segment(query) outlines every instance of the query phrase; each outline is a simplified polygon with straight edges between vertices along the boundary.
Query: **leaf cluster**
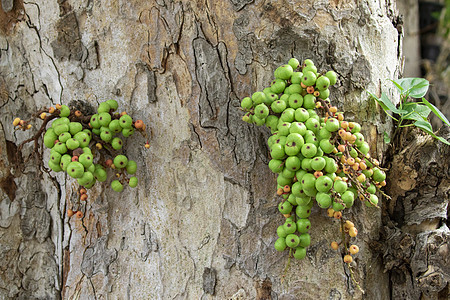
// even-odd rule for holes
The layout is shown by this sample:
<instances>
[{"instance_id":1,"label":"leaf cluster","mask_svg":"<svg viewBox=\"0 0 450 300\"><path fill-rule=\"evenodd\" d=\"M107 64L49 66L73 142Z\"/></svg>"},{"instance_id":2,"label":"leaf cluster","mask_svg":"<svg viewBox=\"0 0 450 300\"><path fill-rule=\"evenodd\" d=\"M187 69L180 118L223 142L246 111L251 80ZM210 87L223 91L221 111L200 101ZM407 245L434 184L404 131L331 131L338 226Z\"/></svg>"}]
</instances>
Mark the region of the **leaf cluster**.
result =
<instances>
[{"instance_id":1,"label":"leaf cluster","mask_svg":"<svg viewBox=\"0 0 450 300\"><path fill-rule=\"evenodd\" d=\"M422 78L402 78L404 79L392 80L392 81L400 93L400 102L398 107L393 104L384 91L379 99L374 93L368 92L373 99L381 106L387 115L397 122L395 127L400 128L404 127L415 126L430 135L442 142L450 146L450 142L445 139L434 134L432 126L428 120L428 116L432 112L448 126L450 126L450 123L443 113L439 109L424 98L429 88L429 81ZM390 137L385 131L384 136L385 143L390 143ZM421 99L421 101L415 101L412 99Z\"/></svg>"}]
</instances>

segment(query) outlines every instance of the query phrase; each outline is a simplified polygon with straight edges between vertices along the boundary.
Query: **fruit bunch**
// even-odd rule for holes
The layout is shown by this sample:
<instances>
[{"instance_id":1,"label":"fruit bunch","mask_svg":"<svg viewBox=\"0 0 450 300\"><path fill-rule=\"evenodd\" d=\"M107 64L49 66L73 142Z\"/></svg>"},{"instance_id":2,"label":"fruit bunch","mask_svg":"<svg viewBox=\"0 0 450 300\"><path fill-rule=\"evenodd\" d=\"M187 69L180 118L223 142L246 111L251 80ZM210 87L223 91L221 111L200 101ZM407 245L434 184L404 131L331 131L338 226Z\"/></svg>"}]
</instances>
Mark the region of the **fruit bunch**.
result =
<instances>
[{"instance_id":1,"label":"fruit bunch","mask_svg":"<svg viewBox=\"0 0 450 300\"><path fill-rule=\"evenodd\" d=\"M272 133L267 142L270 149L270 157L269 167L277 176L277 194L280 198L278 209L286 218L284 223L277 228L278 238L275 243L275 250L282 251L289 248L295 259L303 259L306 255L306 249L310 244L311 240L309 232L311 225L309 218L313 205L317 204L320 208L327 209L328 215L341 220L343 210L352 207L356 198L361 199L368 207L377 206L379 201L375 193L380 187L385 185L385 173L379 166L378 161L370 157L368 144L364 139L359 123L346 121L342 112L338 112L337 107L331 105L329 87L337 82L337 74L332 71L319 73L313 62L309 58L301 65L297 59L291 58L288 63L277 68L274 73L275 78L267 88L241 100L241 107L245 113L243 121L259 125L266 125Z\"/></svg>"},{"instance_id":2,"label":"fruit bunch","mask_svg":"<svg viewBox=\"0 0 450 300\"><path fill-rule=\"evenodd\" d=\"M111 182L111 187L114 191L121 192L126 184L133 188L137 186L138 180L134 175L137 170L137 163L119 152L123 146L123 139L131 136L137 130L145 136L145 125L141 119L135 121L125 112L117 113L118 103L113 99L99 104L96 115L85 115L79 110L71 109L65 105L57 105L46 110L39 111L36 115L44 121L40 129L33 138L27 140L22 144L35 140L35 151L38 151L36 142L43 132L43 143L50 151L48 167L55 172L65 172L71 177L77 180L79 185L78 192L81 201L87 200L88 196L86 190L91 188L97 181L104 183L107 179L107 169L115 171L116 179ZM12 124L20 129L28 129L31 125L17 117ZM69 209L68 216L76 214L79 218L84 214ZM149 146L148 141L145 147Z\"/></svg>"}]
</instances>

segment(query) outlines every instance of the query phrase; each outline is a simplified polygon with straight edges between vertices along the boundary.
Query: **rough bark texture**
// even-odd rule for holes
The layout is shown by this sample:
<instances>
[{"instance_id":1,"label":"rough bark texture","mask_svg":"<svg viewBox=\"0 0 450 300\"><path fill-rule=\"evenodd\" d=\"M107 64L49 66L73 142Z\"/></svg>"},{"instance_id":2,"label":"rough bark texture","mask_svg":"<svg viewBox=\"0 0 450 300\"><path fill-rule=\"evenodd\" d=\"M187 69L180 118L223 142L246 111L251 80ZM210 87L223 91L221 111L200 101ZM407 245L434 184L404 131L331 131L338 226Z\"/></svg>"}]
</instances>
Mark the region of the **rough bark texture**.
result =
<instances>
[{"instance_id":1,"label":"rough bark texture","mask_svg":"<svg viewBox=\"0 0 450 300\"><path fill-rule=\"evenodd\" d=\"M385 271L389 271L391 282L391 298L396 299L448 299L449 295L450 269L449 251L450 235L448 216L448 206L450 191L450 148L429 136L425 136L417 130L407 132L398 145L400 151L394 155L391 164L389 185L386 191L392 196L392 200L385 208L384 222L385 226L380 240L382 244ZM450 136L449 127L442 127L440 134L448 140Z\"/></svg>"},{"instance_id":2,"label":"rough bark texture","mask_svg":"<svg viewBox=\"0 0 450 300\"><path fill-rule=\"evenodd\" d=\"M391 125L363 92L363 88L379 92L387 79L397 77L401 51L395 8L391 1L174 1L166 0L144 1L16 1L12 9L1 13L0 60L0 180L2 188L0 207L0 298L129 299L390 299L389 277L382 264L382 252L371 246L371 242L380 239L381 211L356 205L349 211L360 231L357 242L361 249L356 260L356 278L367 292L364 297L353 283L341 255L329 249L329 242L339 237L338 226L317 209L313 211L312 244L304 261L293 261L283 278L287 254L276 253L273 247L277 227L284 219L277 211L274 176L268 168L267 130L250 126L240 120L239 99L265 87L271 79L274 68L293 56L299 59L312 58L320 69L334 69L340 76L339 82L331 92L333 101L350 113L346 115L362 124L375 156L383 153L383 145L379 135ZM15 146L28 137L29 132L13 131L11 124L15 115L25 118L38 109L58 103L88 106L111 98L117 99L121 108L147 123L151 146L148 150L135 145L143 140L135 136L126 146L126 153L138 162L139 188L118 194L105 185L98 185L90 191L87 204L76 201L76 182L59 174L54 182L47 174L41 174L30 161L22 174L13 172ZM67 208L82 210L85 216L80 219L66 217ZM23 157L31 150L25 147Z\"/></svg>"}]
</instances>

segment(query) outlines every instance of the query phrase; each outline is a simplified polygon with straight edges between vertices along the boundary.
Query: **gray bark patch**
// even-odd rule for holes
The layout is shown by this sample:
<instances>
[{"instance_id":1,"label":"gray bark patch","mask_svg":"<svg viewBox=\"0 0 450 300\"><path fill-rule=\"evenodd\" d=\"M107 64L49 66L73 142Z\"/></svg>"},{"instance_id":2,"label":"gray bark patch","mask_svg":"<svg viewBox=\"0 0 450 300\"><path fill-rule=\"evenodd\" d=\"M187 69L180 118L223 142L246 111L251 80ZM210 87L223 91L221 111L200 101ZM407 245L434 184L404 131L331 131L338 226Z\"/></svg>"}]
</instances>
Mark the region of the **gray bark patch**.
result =
<instances>
[{"instance_id":1,"label":"gray bark patch","mask_svg":"<svg viewBox=\"0 0 450 300\"><path fill-rule=\"evenodd\" d=\"M206 268L204 269L203 278L203 290L207 293L213 295L214 295L215 291L216 279L216 270L211 268Z\"/></svg>"},{"instance_id":2,"label":"gray bark patch","mask_svg":"<svg viewBox=\"0 0 450 300\"><path fill-rule=\"evenodd\" d=\"M68 59L69 60L75 60L80 61L83 55L81 39L78 23L75 12L71 12L61 18L58 22L56 27L58 32L57 39L51 43L52 48L55 56L58 60Z\"/></svg>"}]
</instances>

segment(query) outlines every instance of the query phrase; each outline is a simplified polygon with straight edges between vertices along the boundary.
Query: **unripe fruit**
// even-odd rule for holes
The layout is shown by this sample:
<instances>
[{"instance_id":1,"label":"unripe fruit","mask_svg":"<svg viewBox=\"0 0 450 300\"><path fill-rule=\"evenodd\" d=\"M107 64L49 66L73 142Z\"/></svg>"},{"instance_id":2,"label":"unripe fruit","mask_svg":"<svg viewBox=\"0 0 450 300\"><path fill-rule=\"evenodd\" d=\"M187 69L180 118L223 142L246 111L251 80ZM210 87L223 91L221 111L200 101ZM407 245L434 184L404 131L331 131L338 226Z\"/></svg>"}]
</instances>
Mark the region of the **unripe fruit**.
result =
<instances>
[{"instance_id":1,"label":"unripe fruit","mask_svg":"<svg viewBox=\"0 0 450 300\"><path fill-rule=\"evenodd\" d=\"M339 246L337 242L333 241L332 243L331 241L331 248L334 250L338 250Z\"/></svg>"},{"instance_id":2,"label":"unripe fruit","mask_svg":"<svg viewBox=\"0 0 450 300\"><path fill-rule=\"evenodd\" d=\"M351 245L349 248L349 252L353 255L358 253L359 251L359 247L356 245Z\"/></svg>"},{"instance_id":3,"label":"unripe fruit","mask_svg":"<svg viewBox=\"0 0 450 300\"><path fill-rule=\"evenodd\" d=\"M70 115L70 111L69 107L65 105L61 105L60 112L60 117L68 117Z\"/></svg>"},{"instance_id":4,"label":"unripe fruit","mask_svg":"<svg viewBox=\"0 0 450 300\"><path fill-rule=\"evenodd\" d=\"M305 258L306 256L306 248L304 247L297 247L297 249L296 247L293 255L295 259L300 260Z\"/></svg>"},{"instance_id":5,"label":"unripe fruit","mask_svg":"<svg viewBox=\"0 0 450 300\"><path fill-rule=\"evenodd\" d=\"M132 188L136 187L138 183L138 181L137 177L131 177L129 180L129 186Z\"/></svg>"},{"instance_id":6,"label":"unripe fruit","mask_svg":"<svg viewBox=\"0 0 450 300\"><path fill-rule=\"evenodd\" d=\"M356 227L351 227L349 230L349 235L352 237L356 237L358 233L358 229L357 231Z\"/></svg>"},{"instance_id":7,"label":"unripe fruit","mask_svg":"<svg viewBox=\"0 0 450 300\"><path fill-rule=\"evenodd\" d=\"M352 257L349 255L345 255L344 258L344 262L349 264L350 263L353 261Z\"/></svg>"},{"instance_id":8,"label":"unripe fruit","mask_svg":"<svg viewBox=\"0 0 450 300\"><path fill-rule=\"evenodd\" d=\"M111 187L114 191L119 192L123 191L123 185L117 180L115 180L111 182Z\"/></svg>"},{"instance_id":9,"label":"unripe fruit","mask_svg":"<svg viewBox=\"0 0 450 300\"><path fill-rule=\"evenodd\" d=\"M286 242L284 238L280 238L278 239L277 239L274 245L275 249L280 252L285 250L286 248Z\"/></svg>"}]
</instances>

